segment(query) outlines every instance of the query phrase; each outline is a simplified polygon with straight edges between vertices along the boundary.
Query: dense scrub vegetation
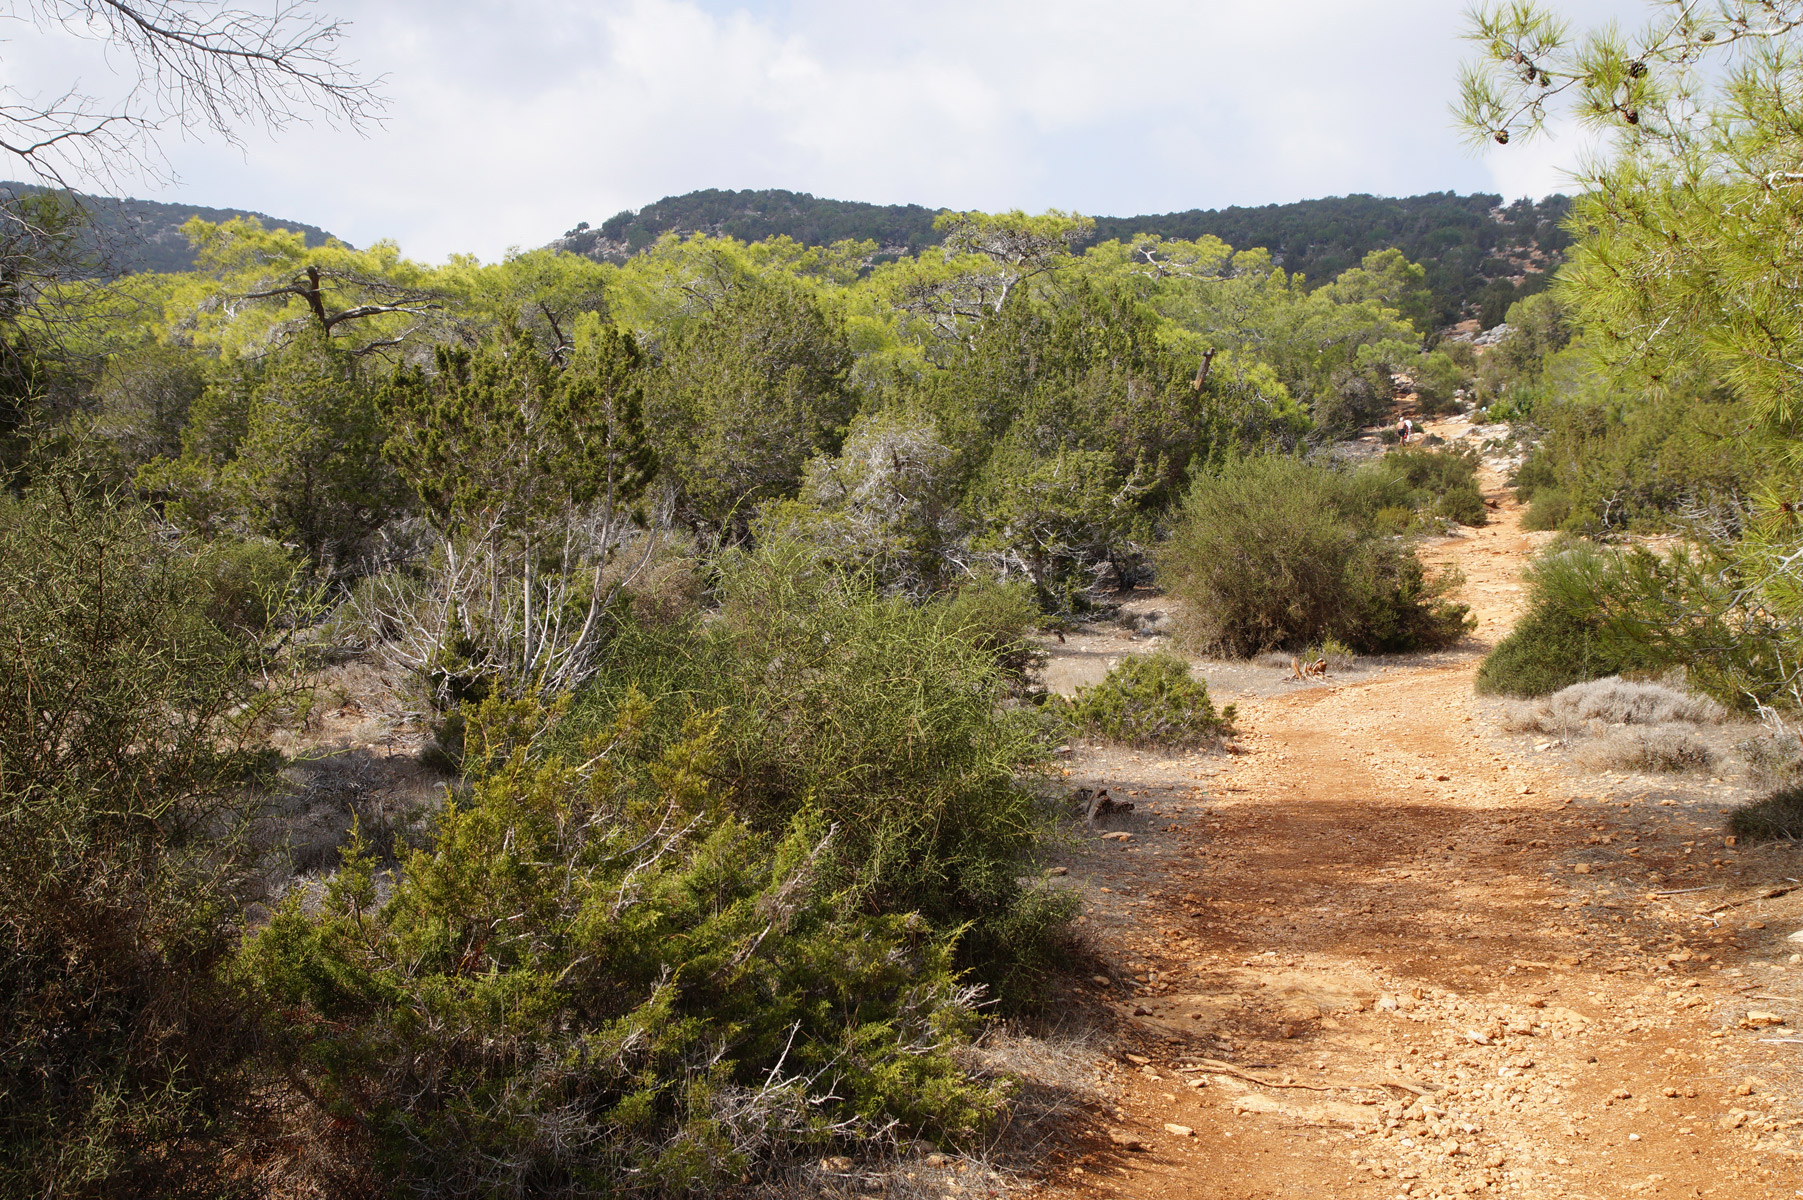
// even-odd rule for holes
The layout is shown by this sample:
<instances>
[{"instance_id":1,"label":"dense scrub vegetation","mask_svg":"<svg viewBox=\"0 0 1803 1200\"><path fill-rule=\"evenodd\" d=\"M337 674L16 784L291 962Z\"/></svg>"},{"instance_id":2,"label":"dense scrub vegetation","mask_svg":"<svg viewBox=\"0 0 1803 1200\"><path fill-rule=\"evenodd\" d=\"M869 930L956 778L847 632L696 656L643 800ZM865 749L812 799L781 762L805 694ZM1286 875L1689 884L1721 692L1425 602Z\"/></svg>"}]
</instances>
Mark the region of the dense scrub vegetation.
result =
<instances>
[{"instance_id":1,"label":"dense scrub vegetation","mask_svg":"<svg viewBox=\"0 0 1803 1200\"><path fill-rule=\"evenodd\" d=\"M93 1189L149 1195L224 1182L205 1137L243 1112L233 1068L246 1052L248 1031L219 971L231 958L239 919L231 901L244 869L232 836L241 785L267 765L256 751L259 718L278 692L252 687L262 623L248 636L221 623L206 558L163 535L137 506L85 494L67 477L53 476L0 503L0 821L0 1191L13 1195L65 1194Z\"/></svg>"},{"instance_id":2,"label":"dense scrub vegetation","mask_svg":"<svg viewBox=\"0 0 1803 1200\"><path fill-rule=\"evenodd\" d=\"M719 562L719 608L710 621L623 628L596 683L583 693L555 744L575 746L643 703L643 734L652 747L678 743L698 713L710 714L717 752L710 774L730 807L754 828L775 835L804 817L836 830L832 846L814 864L824 888L879 911L917 913L941 930L964 929L956 962L1011 1007L1025 1007L1071 912L1067 903L1017 881L1044 819L1019 774L1048 754L1051 732L1033 709L1006 706L1026 626L1037 612L1004 590L971 590L922 604L885 594L823 561L809 548L779 541Z\"/></svg>"},{"instance_id":3,"label":"dense scrub vegetation","mask_svg":"<svg viewBox=\"0 0 1803 1200\"><path fill-rule=\"evenodd\" d=\"M295 896L245 944L236 969L275 1056L304 1077L316 1105L355 1126L359 1148L384 1176L426 1195L612 1192L710 1193L774 1152L902 1127L951 1140L971 1136L1003 1100L996 1086L966 1079L953 1054L971 1033L979 991L957 977L953 930L847 890L829 864L844 861L843 828L822 812L796 809L764 832L737 814L715 771L724 750L715 714L690 714L675 738L654 737L652 702L629 691L609 720L573 745L582 762L527 749L555 716L530 702L487 701L472 716L464 795L446 803L433 847L405 858L391 894L378 897L376 861L355 843L316 907Z\"/></svg>"},{"instance_id":4,"label":"dense scrub vegetation","mask_svg":"<svg viewBox=\"0 0 1803 1200\"><path fill-rule=\"evenodd\" d=\"M1420 468L1390 469L1388 458L1355 472L1278 456L1242 459L1195 481L1160 557L1159 582L1187 607L1182 639L1203 652L1247 655L1270 649L1298 651L1330 638L1356 651L1385 652L1440 648L1458 639L1468 629L1467 609L1444 598L1458 583L1446 575L1430 580L1416 554L1396 533L1414 514L1408 503L1423 492L1410 484ZM1469 484L1471 460L1450 456Z\"/></svg>"},{"instance_id":5,"label":"dense scrub vegetation","mask_svg":"<svg viewBox=\"0 0 1803 1200\"><path fill-rule=\"evenodd\" d=\"M1633 61L1613 35L1570 50L1549 14L1515 4L1475 15L1492 69L1467 73L1466 123L1500 142L1569 92L1622 138L1560 234L1561 200L1497 211L1491 197L1348 201L1110 225L1072 214L902 213L880 242L855 223L882 214L795 197L708 196L570 235L605 260L552 250L434 266L244 219L188 221L193 270L103 278L90 216L55 191L9 193L0 239L0 1191L23 1194L713 1194L805 1153L890 1139L976 1146L1007 1115L1007 1087L969 1066L982 1013L1030 1010L1071 946L1072 901L1034 868L1059 802L1038 772L1055 739L1073 729L1136 744L1198 744L1230 727L1179 657L1132 658L1067 706L1034 690L1031 632L1156 576L1185 609L1181 638L1204 652L1428 650L1457 642L1472 622L1415 552L1415 534L1485 519L1472 455L1412 448L1352 465L1326 444L1394 421L1405 382L1424 413L1474 400L1526 451L1516 482L1537 526L1567 531L1534 566L1528 615L1484 662L1480 687L1521 696L1521 728L1599 722L1598 763L1701 770L1716 753L1695 730L1734 709L1780 716L1803 702L1794 375L1803 326L1772 255L1798 223L1787 56L1747 57L1720 94L1693 64L1742 40L1730 17L1684 16ZM279 806L328 664L350 662L401 687L441 786L402 819L354 820L298 874ZM1451 317L1508 313L1510 329L1490 347L1428 336ZM1793 789L1736 818L1749 837L1792 833ZM1794 744L1767 738L1773 781L1794 787ZM1712 704L1649 681L1679 670ZM1623 536L1654 529L1684 535L1654 548Z\"/></svg>"},{"instance_id":6,"label":"dense scrub vegetation","mask_svg":"<svg viewBox=\"0 0 1803 1200\"><path fill-rule=\"evenodd\" d=\"M1391 249L1317 284L1213 239L1094 242L1094 222L1066 214L941 214L933 251L872 266L873 246L664 236L619 265L548 251L433 267L243 220L188 223L196 270L102 281L89 270L78 211L39 192L18 201L31 284L0 296L7 369L0 572L7 708L0 715L0 926L5 932L0 1179L27 1192L220 1190L219 1165L285 1163L279 1187L342 1194L706 1193L820 1147L886 1138L974 1145L1006 1115L1007 1088L967 1065L984 1013L1029 1013L1072 952L1070 893L1045 886L1035 860L1061 808L1041 764L1073 726L1134 743L1198 744L1231 727L1178 658L1135 660L1069 708L1037 691L1035 629L1072 618L1162 571L1205 612L1209 644L1241 652L1332 639L1372 651L1444 644L1463 626L1411 546L1416 531L1483 519L1469 457L1411 449L1354 470L1328 465L1323 444L1394 416L1398 375L1450 393L1473 383L1470 358L1425 348L1425 272ZM353 665L397 682L441 786L400 814L347 801L352 832L296 850L282 805L306 750L320 671ZM1245 594L1208 593L1208 556L1270 536Z\"/></svg>"},{"instance_id":7,"label":"dense scrub vegetation","mask_svg":"<svg viewBox=\"0 0 1803 1200\"><path fill-rule=\"evenodd\" d=\"M1735 523L1745 510L1772 455L1782 447L1771 431L1760 428L1749 405L1718 379L1693 367L1674 371L1655 388L1622 388L1597 358L1594 341L1573 330L1570 314L1556 295L1540 295L1509 310L1509 334L1477 365L1474 397L1494 419L1513 421L1532 445L1513 481L1518 499L1530 505L1526 526L1595 535L1660 531L1689 520Z\"/></svg>"}]
</instances>

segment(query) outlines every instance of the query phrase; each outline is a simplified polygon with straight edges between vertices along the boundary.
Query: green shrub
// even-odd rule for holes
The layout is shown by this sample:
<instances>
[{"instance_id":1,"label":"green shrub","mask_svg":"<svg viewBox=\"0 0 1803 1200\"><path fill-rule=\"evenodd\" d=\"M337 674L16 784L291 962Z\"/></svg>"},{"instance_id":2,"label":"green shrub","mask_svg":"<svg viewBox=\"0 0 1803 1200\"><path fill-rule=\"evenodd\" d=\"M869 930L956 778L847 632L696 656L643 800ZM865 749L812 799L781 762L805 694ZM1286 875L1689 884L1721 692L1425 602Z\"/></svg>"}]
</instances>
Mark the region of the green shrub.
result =
<instances>
[{"instance_id":1,"label":"green shrub","mask_svg":"<svg viewBox=\"0 0 1803 1200\"><path fill-rule=\"evenodd\" d=\"M207 545L198 556L198 566L212 587L212 612L216 620L229 628L255 634L267 630L277 613L290 606L303 570L295 555L278 543L263 539L237 539L219 538Z\"/></svg>"},{"instance_id":2,"label":"green shrub","mask_svg":"<svg viewBox=\"0 0 1803 1200\"><path fill-rule=\"evenodd\" d=\"M1407 509L1425 518L1439 517L1467 525L1481 525L1487 522L1487 512L1475 475L1481 459L1476 449L1441 450L1424 447L1404 447L1386 453L1383 457L1358 469L1351 487L1365 496L1364 504L1374 507Z\"/></svg>"},{"instance_id":3,"label":"green shrub","mask_svg":"<svg viewBox=\"0 0 1803 1200\"><path fill-rule=\"evenodd\" d=\"M1312 407L1312 414L1317 425L1330 430L1349 431L1373 425L1385 419L1394 402L1394 390L1388 369L1378 364L1367 368L1345 368L1335 373L1327 387L1318 394Z\"/></svg>"},{"instance_id":4,"label":"green shrub","mask_svg":"<svg viewBox=\"0 0 1803 1200\"><path fill-rule=\"evenodd\" d=\"M1625 396L1612 391L1541 403L1533 414L1541 436L1514 479L1518 499L1531 504L1527 520L1530 528L1590 532L1609 530L1654 530L1668 527L1686 510L1713 503L1735 508L1756 486L1778 448L1769 439L1746 432L1753 421L1744 404L1717 395L1694 380L1677 380L1662 394Z\"/></svg>"},{"instance_id":5,"label":"green shrub","mask_svg":"<svg viewBox=\"0 0 1803 1200\"><path fill-rule=\"evenodd\" d=\"M1527 511L1522 518L1522 528L1532 531L1551 531L1564 527L1572 518L1574 507L1571 497L1563 488L1545 487L1534 491Z\"/></svg>"},{"instance_id":6,"label":"green shrub","mask_svg":"<svg viewBox=\"0 0 1803 1200\"><path fill-rule=\"evenodd\" d=\"M0 510L0 823L0 1195L185 1195L229 1187L226 1147L253 1101L235 1075L242 1061L241 1014L214 983L214 970L232 950L235 801L257 759L244 749L258 706L244 644L214 622L211 573L133 506L83 497L75 483L52 477Z\"/></svg>"},{"instance_id":7,"label":"green shrub","mask_svg":"<svg viewBox=\"0 0 1803 1200\"><path fill-rule=\"evenodd\" d=\"M1578 683L1607 676L1652 670L1665 664L1650 649L1613 626L1608 605L1611 594L1621 596L1621 576L1610 557L1583 545L1559 546L1540 557L1524 574L1529 587L1527 609L1514 627L1486 656L1477 672L1476 687L1480 693L1529 697L1547 695Z\"/></svg>"},{"instance_id":8,"label":"green shrub","mask_svg":"<svg viewBox=\"0 0 1803 1200\"><path fill-rule=\"evenodd\" d=\"M932 930L959 931L958 963L1012 1006L1030 1000L1032 981L1056 959L1058 932L1073 914L1067 900L1020 884L1043 814L1016 774L1050 752L1043 724L1003 704L1011 685L996 650L1027 611L1003 592L924 606L882 595L792 543L770 542L754 553L725 556L720 563L721 608L713 620L680 627L626 626L616 638L604 673L579 697L559 746L607 726L634 688L651 699L653 741L674 739L691 710L719 713L719 778L727 804L758 832L775 837L805 814L840 830L820 867L828 887L854 894L872 913L919 913ZM976 607L990 614L979 621L964 616Z\"/></svg>"},{"instance_id":9,"label":"green shrub","mask_svg":"<svg viewBox=\"0 0 1803 1200\"><path fill-rule=\"evenodd\" d=\"M1173 654L1161 653L1146 656L1128 656L1112 668L1098 685L1079 689L1069 706L1070 717L1079 729L1095 737L1138 746L1194 747L1230 733L1236 710L1231 704L1217 714L1204 681L1194 679L1187 661Z\"/></svg>"},{"instance_id":10,"label":"green shrub","mask_svg":"<svg viewBox=\"0 0 1803 1200\"><path fill-rule=\"evenodd\" d=\"M1441 348L1422 355L1409 369L1413 377L1419 410L1424 415L1436 415L1461 411L1463 407L1458 393L1473 382L1470 370L1476 359L1460 362ZM1450 343L1468 349L1468 344Z\"/></svg>"},{"instance_id":11,"label":"green shrub","mask_svg":"<svg viewBox=\"0 0 1803 1200\"><path fill-rule=\"evenodd\" d=\"M1580 680L1611 674L1654 676L1681 669L1686 685L1732 711L1794 706L1794 651L1800 620L1793 565L1797 544L1792 517L1779 512L1770 524L1751 525L1738 540L1708 540L1657 552L1644 546L1599 548L1584 542L1560 545L1537 560L1527 575L1531 584L1527 614L1481 665L1478 682L1483 690L1532 696Z\"/></svg>"},{"instance_id":12,"label":"green shrub","mask_svg":"<svg viewBox=\"0 0 1803 1200\"><path fill-rule=\"evenodd\" d=\"M1731 833L1749 842L1773 840L1803 840L1803 786L1790 786L1773 792L1759 800L1738 806L1729 813L1727 825Z\"/></svg>"},{"instance_id":13,"label":"green shrub","mask_svg":"<svg viewBox=\"0 0 1803 1200\"><path fill-rule=\"evenodd\" d=\"M572 759L529 751L557 715L527 702L488 701L470 714L465 795L446 799L434 848L412 853L382 900L373 857L356 841L319 903L293 896L244 947L235 976L263 1015L269 1055L313 1102L342 1123L353 1152L399 1190L431 1195L717 1194L750 1167L807 1147L898 1130L957 1143L970 1139L1000 1106L1002 1087L969 1078L956 1059L975 1025L974 990L958 981L949 931L933 931L910 912L880 912L829 882L849 830L810 810L765 833L734 816L719 714L690 714L672 738L651 737L653 706L630 690Z\"/></svg>"},{"instance_id":14,"label":"green shrub","mask_svg":"<svg viewBox=\"0 0 1803 1200\"><path fill-rule=\"evenodd\" d=\"M1029 585L1022 583L1002 583L981 577L930 604L929 611L937 616L940 628L990 655L1014 689L1023 686L1030 672L1045 662L1045 652L1027 637L1043 618Z\"/></svg>"},{"instance_id":15,"label":"green shrub","mask_svg":"<svg viewBox=\"0 0 1803 1200\"><path fill-rule=\"evenodd\" d=\"M1470 627L1466 608L1445 599L1460 581L1447 574L1430 581L1412 546L1385 531L1377 519L1385 481L1291 459L1270 457L1241 460L1194 484L1160 560L1160 582L1188 610L1181 634L1198 650L1246 656L1268 649L1296 650L1330 636L1361 652L1405 651L1450 645Z\"/></svg>"}]
</instances>

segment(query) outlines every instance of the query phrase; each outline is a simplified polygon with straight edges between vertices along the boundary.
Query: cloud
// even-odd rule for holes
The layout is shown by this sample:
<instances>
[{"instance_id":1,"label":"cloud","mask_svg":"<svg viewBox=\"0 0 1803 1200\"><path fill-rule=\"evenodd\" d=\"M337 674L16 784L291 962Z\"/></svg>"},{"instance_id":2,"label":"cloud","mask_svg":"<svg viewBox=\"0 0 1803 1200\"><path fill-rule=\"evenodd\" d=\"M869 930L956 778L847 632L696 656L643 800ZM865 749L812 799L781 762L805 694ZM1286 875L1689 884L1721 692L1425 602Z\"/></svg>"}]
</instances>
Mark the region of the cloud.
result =
<instances>
[{"instance_id":1,"label":"cloud","mask_svg":"<svg viewBox=\"0 0 1803 1200\"><path fill-rule=\"evenodd\" d=\"M244 150L187 142L169 147L185 199L255 208L323 225L360 244L388 236L427 260L462 251L494 259L510 245L539 245L569 226L696 188L785 187L838 198L986 208L1068 208L1114 214L1275 202L1360 191L1389 194L1497 188L1512 196L1556 187L1558 148L1475 158L1463 152L1446 109L1462 47L1459 9L1440 0L1294 0L1282 6L1211 0L1122 0L1108 7L1065 0L794 1L752 7L713 0L499 0L324 0L353 24L346 51L370 74L384 74L391 103L384 126L365 137L321 127L247 138Z\"/></svg>"}]
</instances>

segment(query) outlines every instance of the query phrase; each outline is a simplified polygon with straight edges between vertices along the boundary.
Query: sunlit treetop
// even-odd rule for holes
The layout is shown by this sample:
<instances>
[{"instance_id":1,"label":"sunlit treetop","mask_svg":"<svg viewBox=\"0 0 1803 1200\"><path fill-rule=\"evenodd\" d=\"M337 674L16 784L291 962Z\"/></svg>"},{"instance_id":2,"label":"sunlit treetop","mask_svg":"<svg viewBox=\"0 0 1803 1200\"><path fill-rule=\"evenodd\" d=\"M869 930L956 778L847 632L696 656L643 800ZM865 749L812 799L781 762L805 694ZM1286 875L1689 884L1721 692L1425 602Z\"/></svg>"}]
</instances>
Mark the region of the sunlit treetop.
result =
<instances>
[{"instance_id":1,"label":"sunlit treetop","mask_svg":"<svg viewBox=\"0 0 1803 1200\"><path fill-rule=\"evenodd\" d=\"M1654 388L1699 366L1715 372L1776 426L1788 427L1803 415L1803 312L1794 300L1803 282L1803 137L1795 116L1803 102L1803 1L1767 0L1706 5L1693 0L1656 0L1654 21L1634 35L1612 27L1576 35L1551 10L1528 2L1486 6L1472 13L1471 37L1483 47L1483 58L1466 68L1458 115L1472 138L1507 144L1514 135L1541 133L1560 112L1612 133L1605 151L1584 163L1578 174L1584 189L1568 226L1580 239L1560 277L1559 295L1592 338L1595 354L1624 376Z\"/></svg>"}]
</instances>

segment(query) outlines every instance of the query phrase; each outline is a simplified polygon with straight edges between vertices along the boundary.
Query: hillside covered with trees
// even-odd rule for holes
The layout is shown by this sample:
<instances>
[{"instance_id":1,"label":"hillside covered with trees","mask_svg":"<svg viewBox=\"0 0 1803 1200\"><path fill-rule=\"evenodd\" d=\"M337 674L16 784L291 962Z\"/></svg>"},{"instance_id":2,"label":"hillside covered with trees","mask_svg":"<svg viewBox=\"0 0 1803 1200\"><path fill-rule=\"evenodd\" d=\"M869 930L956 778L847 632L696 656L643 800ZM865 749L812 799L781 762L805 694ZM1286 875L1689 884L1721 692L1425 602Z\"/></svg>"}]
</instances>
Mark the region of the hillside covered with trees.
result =
<instances>
[{"instance_id":1,"label":"hillside covered with trees","mask_svg":"<svg viewBox=\"0 0 1803 1200\"><path fill-rule=\"evenodd\" d=\"M86 215L78 235L79 254L95 273L114 275L142 272L172 272L192 269L196 263L193 246L182 230L186 222L195 218L214 223L247 217L302 234L308 246L322 246L332 235L315 226L248 210L67 193ZM0 181L0 201L11 202L44 189L42 185Z\"/></svg>"},{"instance_id":2,"label":"hillside covered with trees","mask_svg":"<svg viewBox=\"0 0 1803 1200\"><path fill-rule=\"evenodd\" d=\"M1500 195L1461 196L1449 192L1402 198L1355 195L1276 205L1096 219L1093 240L1125 240L1144 233L1182 241L1214 237L1236 247L1269 249L1275 263L1318 284L1328 282L1375 250L1398 249L1426 270L1434 323L1440 327L1475 318L1485 329L1500 323L1510 304L1541 289L1558 266L1570 238L1561 225L1570 203L1562 196L1505 203ZM600 260L619 261L646 248L663 235L702 233L753 242L780 235L814 247L838 241L873 241L879 258L918 253L941 239L933 224L937 211L917 205L882 205L832 200L780 190L726 192L712 189L666 198L637 211L622 212L594 227L582 222L553 245Z\"/></svg>"}]
</instances>

